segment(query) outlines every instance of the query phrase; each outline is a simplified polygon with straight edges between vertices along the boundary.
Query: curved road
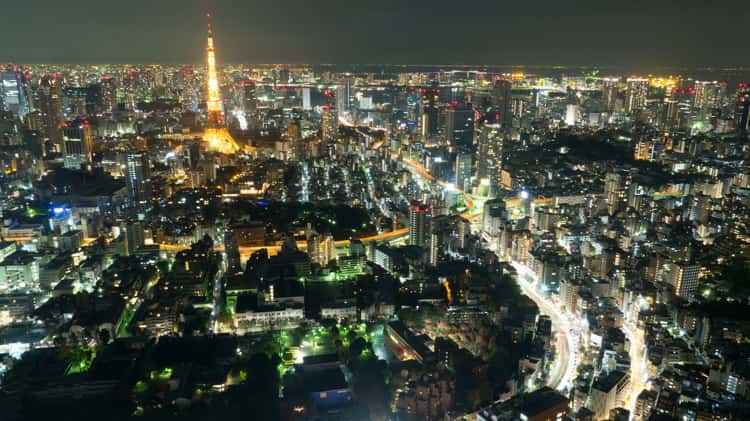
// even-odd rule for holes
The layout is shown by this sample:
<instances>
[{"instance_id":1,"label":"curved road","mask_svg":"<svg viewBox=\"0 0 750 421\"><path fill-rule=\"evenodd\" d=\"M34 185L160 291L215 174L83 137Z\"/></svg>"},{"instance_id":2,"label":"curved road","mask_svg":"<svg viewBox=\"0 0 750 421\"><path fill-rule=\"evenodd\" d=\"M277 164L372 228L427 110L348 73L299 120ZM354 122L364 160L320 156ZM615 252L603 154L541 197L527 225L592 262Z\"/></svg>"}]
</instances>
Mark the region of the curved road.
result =
<instances>
[{"instance_id":1,"label":"curved road","mask_svg":"<svg viewBox=\"0 0 750 421\"><path fill-rule=\"evenodd\" d=\"M585 326L561 311L560 307L541 295L534 286L538 280L535 274L526 266L517 262L511 263L517 272L517 282L525 294L535 302L542 313L550 317L553 329L557 334L557 354L546 385L559 390L566 389L572 385L577 373L577 368L579 361L579 338Z\"/></svg>"}]
</instances>

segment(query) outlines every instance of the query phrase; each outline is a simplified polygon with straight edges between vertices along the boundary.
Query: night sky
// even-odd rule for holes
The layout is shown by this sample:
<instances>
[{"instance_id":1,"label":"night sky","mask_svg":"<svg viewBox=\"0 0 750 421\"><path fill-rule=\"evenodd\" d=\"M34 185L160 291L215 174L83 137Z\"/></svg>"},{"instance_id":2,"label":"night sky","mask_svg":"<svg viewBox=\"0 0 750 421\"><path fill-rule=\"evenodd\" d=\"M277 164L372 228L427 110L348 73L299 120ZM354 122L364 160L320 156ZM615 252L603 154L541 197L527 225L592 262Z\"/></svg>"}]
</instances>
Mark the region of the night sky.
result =
<instances>
[{"instance_id":1,"label":"night sky","mask_svg":"<svg viewBox=\"0 0 750 421\"><path fill-rule=\"evenodd\" d=\"M205 11L213 11L219 63L344 63L593 65L651 69L667 66L727 66L750 65L750 38L747 27L750 10L745 0L705 1L519 0L515 1L405 0L213 0L3 0L2 10L0 62L39 63L196 63L204 61Z\"/></svg>"}]
</instances>

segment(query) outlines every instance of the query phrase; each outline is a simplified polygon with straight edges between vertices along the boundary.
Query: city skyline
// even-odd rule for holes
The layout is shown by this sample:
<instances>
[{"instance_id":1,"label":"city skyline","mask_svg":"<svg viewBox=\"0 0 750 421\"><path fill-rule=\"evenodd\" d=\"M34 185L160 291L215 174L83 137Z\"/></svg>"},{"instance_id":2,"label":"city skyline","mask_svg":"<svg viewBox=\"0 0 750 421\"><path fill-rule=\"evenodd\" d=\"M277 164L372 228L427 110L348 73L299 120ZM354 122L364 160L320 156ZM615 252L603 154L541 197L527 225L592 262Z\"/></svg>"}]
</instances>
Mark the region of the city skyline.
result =
<instances>
[{"instance_id":1,"label":"city skyline","mask_svg":"<svg viewBox=\"0 0 750 421\"><path fill-rule=\"evenodd\" d=\"M0 65L0 420L322 420L727 421L750 419L750 112L750 68L727 68L721 63L740 57L743 30L727 25L734 11L694 2L618 5L539 3L456 4L443 1L357 5L338 1L232 4L228 1L130 1L125 8L85 1L60 4L47 0L4 7L14 17L35 16L32 36L0 44L0 53L17 51L28 57L59 57L68 64L39 64L19 58ZM398 58L411 61L510 60L600 60L599 66L377 65L365 63ZM238 58L298 57L321 63L344 57L355 64L231 64ZM683 71L646 71L657 62L701 62L709 67ZM132 64L139 55L163 63L181 57L180 64ZM15 33L23 19L8 19L0 30ZM85 64L110 56L131 64ZM627 67L601 65L616 55Z\"/></svg>"}]
</instances>

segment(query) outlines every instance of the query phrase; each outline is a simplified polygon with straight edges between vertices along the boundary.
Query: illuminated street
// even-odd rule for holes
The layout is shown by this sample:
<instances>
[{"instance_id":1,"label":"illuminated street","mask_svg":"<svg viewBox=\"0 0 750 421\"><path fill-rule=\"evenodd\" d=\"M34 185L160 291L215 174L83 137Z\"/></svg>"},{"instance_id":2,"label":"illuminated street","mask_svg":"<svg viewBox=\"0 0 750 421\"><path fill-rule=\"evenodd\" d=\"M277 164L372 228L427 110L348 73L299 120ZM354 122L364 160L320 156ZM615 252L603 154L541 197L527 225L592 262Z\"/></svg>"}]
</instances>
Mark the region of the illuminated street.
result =
<instances>
[{"instance_id":1,"label":"illuminated street","mask_svg":"<svg viewBox=\"0 0 750 421\"><path fill-rule=\"evenodd\" d=\"M537 304L542 312L551 318L553 329L557 337L556 352L555 360L547 380L548 385L559 390L566 390L571 386L577 371L577 367L580 362L579 355L580 345L579 340L585 331L585 324L575 320L568 314L561 312L559 306L553 303L547 298L542 296L536 286L538 280L532 271L526 266L516 262L511 262L518 274L516 278L523 292Z\"/></svg>"}]
</instances>

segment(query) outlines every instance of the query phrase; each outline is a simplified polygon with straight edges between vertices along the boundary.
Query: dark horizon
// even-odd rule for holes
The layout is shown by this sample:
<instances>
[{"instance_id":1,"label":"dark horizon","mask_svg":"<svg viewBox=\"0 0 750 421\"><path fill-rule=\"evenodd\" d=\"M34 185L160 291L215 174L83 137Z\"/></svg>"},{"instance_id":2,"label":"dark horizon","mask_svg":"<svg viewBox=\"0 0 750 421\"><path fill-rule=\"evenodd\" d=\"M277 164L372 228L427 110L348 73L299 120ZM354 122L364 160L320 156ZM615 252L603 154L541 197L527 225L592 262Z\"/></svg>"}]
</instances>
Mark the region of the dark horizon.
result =
<instances>
[{"instance_id":1,"label":"dark horizon","mask_svg":"<svg viewBox=\"0 0 750 421\"><path fill-rule=\"evenodd\" d=\"M460 66L551 66L615 68L649 71L660 69L738 68L750 65L743 51L747 35L741 23L749 14L738 0L723 2L721 8L693 0L678 2L632 2L628 5L579 2L575 8L548 0L532 5L494 2L466 8L444 0L403 2L385 1L376 6L354 5L338 0L327 0L314 5L298 0L290 0L282 6L252 0L239 5L227 0L167 0L151 3L144 0L133 0L127 9L88 0L79 0L63 4L50 0L33 0L6 5L6 15L20 18L8 20L0 31L5 38L14 40L0 46L0 59L4 62L50 64L117 64L121 63L166 64L202 63L204 59L206 10L213 12L219 64L235 64L383 63L387 65Z\"/></svg>"}]
</instances>

